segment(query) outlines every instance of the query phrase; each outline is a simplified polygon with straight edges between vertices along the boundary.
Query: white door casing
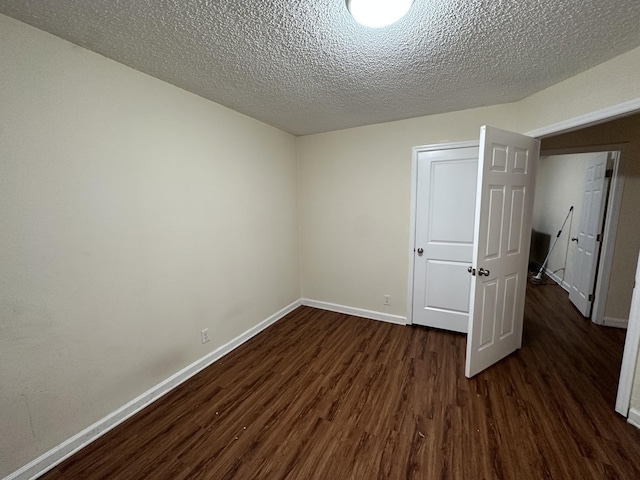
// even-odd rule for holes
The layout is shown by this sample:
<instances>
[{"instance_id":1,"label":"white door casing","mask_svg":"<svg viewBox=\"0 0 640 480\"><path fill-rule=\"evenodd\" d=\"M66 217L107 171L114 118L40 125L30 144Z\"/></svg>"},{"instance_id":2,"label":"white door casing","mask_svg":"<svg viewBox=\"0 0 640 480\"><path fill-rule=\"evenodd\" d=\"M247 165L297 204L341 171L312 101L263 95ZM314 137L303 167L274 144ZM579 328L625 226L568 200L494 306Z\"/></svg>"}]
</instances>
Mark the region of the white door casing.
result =
<instances>
[{"instance_id":1,"label":"white door casing","mask_svg":"<svg viewBox=\"0 0 640 480\"><path fill-rule=\"evenodd\" d=\"M598 259L601 241L600 235L602 231L606 202L606 177L608 153L604 152L594 155L588 162L584 189L582 210L580 217L574 273L569 295L569 299L585 317L590 317L591 311Z\"/></svg>"},{"instance_id":2,"label":"white door casing","mask_svg":"<svg viewBox=\"0 0 640 480\"><path fill-rule=\"evenodd\" d=\"M626 417L629 416L630 403L635 374L637 359L640 352L640 253L639 255L636 267L635 282L632 295L632 300L630 310L629 324L625 341L618 389L615 407L615 411Z\"/></svg>"},{"instance_id":3,"label":"white door casing","mask_svg":"<svg viewBox=\"0 0 640 480\"><path fill-rule=\"evenodd\" d=\"M471 279L467 271L472 259L473 235L477 181L478 146L472 147L422 151L418 152L416 206L415 244L412 317L415 324L467 333Z\"/></svg>"},{"instance_id":4,"label":"white door casing","mask_svg":"<svg viewBox=\"0 0 640 480\"><path fill-rule=\"evenodd\" d=\"M521 347L528 260L531 232L535 171L540 145L537 139L484 126L481 128L476 207L474 229L474 245L472 265L476 272L472 277L469 322L465 373L468 378L473 376Z\"/></svg>"}]
</instances>

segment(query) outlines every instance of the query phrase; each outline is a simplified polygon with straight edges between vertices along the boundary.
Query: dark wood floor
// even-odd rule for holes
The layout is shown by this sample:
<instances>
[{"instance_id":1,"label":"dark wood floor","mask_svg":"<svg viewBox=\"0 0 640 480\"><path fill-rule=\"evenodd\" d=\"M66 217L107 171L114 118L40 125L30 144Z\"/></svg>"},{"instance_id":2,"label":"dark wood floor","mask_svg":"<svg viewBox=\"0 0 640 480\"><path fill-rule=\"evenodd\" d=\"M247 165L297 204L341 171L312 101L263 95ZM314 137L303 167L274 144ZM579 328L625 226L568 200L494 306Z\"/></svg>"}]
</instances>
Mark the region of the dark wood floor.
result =
<instances>
[{"instance_id":1,"label":"dark wood floor","mask_svg":"<svg viewBox=\"0 0 640 480\"><path fill-rule=\"evenodd\" d=\"M471 380L464 378L465 336L417 327L403 327L302 307L42 477L46 479L196 479L505 479L640 479L640 432L613 411L625 331L592 325L573 309L559 286L529 286L523 349Z\"/></svg>"}]
</instances>

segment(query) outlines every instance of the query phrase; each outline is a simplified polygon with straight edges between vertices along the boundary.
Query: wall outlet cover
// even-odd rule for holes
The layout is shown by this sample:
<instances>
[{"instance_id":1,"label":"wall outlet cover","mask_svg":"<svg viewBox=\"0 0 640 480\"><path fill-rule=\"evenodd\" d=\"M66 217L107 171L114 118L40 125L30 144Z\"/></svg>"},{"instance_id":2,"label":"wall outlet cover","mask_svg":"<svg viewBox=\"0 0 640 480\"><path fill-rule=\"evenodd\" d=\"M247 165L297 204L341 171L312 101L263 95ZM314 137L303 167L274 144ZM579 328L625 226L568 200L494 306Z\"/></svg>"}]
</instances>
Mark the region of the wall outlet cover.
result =
<instances>
[{"instance_id":1,"label":"wall outlet cover","mask_svg":"<svg viewBox=\"0 0 640 480\"><path fill-rule=\"evenodd\" d=\"M201 331L201 338L202 344L209 342L209 329L207 328Z\"/></svg>"}]
</instances>

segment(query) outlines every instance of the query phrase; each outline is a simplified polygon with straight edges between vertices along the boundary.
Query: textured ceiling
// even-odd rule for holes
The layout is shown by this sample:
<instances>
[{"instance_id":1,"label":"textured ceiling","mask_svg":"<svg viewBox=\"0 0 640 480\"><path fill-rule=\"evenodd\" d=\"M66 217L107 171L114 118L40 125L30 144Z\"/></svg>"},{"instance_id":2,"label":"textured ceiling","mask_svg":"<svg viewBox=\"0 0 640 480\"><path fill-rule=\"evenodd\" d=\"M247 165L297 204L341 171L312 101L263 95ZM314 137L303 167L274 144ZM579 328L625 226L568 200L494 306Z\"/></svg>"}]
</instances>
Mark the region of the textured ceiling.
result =
<instances>
[{"instance_id":1,"label":"textured ceiling","mask_svg":"<svg viewBox=\"0 0 640 480\"><path fill-rule=\"evenodd\" d=\"M640 45L640 0L416 0L408 15L398 23L382 29L370 29L357 25L340 0L0 0L0 12L228 107L295 134L307 134L518 100Z\"/></svg>"}]
</instances>

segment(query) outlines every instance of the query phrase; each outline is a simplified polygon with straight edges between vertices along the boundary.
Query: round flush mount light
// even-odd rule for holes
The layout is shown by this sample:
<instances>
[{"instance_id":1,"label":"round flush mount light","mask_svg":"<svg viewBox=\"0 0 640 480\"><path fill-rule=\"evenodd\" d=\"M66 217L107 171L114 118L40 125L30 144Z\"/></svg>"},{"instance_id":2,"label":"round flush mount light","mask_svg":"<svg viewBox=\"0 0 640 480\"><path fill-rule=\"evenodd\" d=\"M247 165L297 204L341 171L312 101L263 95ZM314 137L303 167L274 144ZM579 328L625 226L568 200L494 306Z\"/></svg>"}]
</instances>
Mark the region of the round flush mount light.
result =
<instances>
[{"instance_id":1,"label":"round flush mount light","mask_svg":"<svg viewBox=\"0 0 640 480\"><path fill-rule=\"evenodd\" d=\"M356 21L365 26L373 28L378 28L390 25L403 17L409 10L414 0L346 0L346 4L348 9Z\"/></svg>"}]
</instances>

